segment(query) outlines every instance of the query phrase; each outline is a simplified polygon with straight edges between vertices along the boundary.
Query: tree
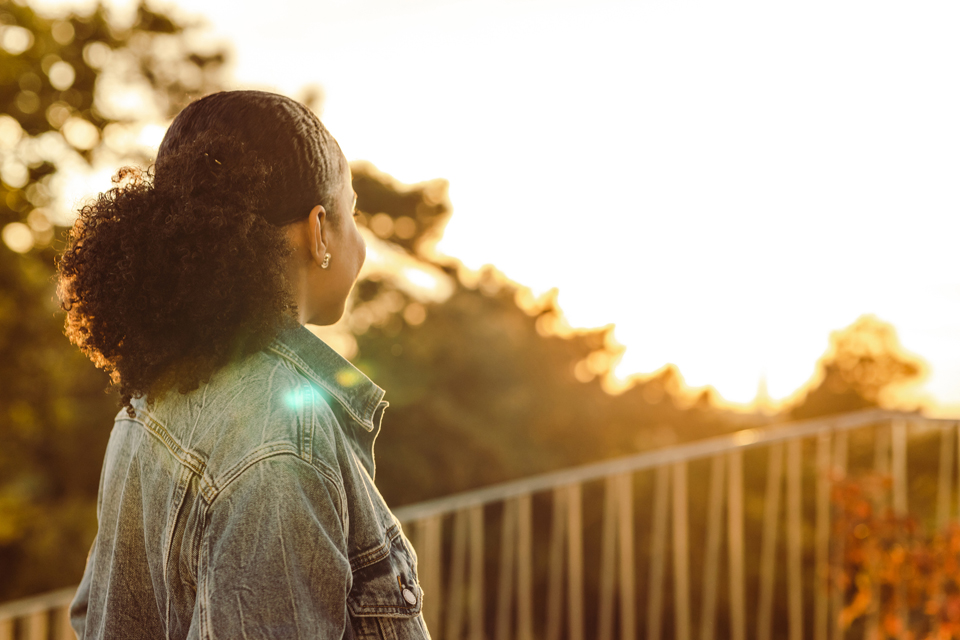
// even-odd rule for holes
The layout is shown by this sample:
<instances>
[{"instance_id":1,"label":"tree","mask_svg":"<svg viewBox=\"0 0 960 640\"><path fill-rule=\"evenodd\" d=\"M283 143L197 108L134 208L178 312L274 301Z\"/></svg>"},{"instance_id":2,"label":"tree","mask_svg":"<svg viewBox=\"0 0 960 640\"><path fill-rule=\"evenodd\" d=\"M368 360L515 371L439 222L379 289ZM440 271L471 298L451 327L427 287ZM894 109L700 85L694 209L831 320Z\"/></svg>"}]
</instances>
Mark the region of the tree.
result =
<instances>
[{"instance_id":1,"label":"tree","mask_svg":"<svg viewBox=\"0 0 960 640\"><path fill-rule=\"evenodd\" d=\"M47 18L25 5L3 0L0 7L0 147L0 335L0 505L0 600L76 583L96 527L95 504L102 457L118 400L104 393L108 380L65 339L55 294L54 259L58 243L56 222L68 222L56 211L58 182L69 170L105 161L112 164L144 158L124 142L142 117L168 118L195 96L214 89L224 58L222 52L200 53L186 45L187 27L140 5L134 24L124 28L110 22L100 6L89 14ZM138 89L138 107L133 113L114 102L118 82Z\"/></svg>"},{"instance_id":2,"label":"tree","mask_svg":"<svg viewBox=\"0 0 960 640\"><path fill-rule=\"evenodd\" d=\"M792 417L802 419L853 411L878 406L890 408L899 405L896 394L905 385L919 381L924 374L925 366L921 360L903 349L893 326L870 315L863 315L848 327L831 334L829 349L820 360L818 374L813 385L797 406L791 410Z\"/></svg>"}]
</instances>

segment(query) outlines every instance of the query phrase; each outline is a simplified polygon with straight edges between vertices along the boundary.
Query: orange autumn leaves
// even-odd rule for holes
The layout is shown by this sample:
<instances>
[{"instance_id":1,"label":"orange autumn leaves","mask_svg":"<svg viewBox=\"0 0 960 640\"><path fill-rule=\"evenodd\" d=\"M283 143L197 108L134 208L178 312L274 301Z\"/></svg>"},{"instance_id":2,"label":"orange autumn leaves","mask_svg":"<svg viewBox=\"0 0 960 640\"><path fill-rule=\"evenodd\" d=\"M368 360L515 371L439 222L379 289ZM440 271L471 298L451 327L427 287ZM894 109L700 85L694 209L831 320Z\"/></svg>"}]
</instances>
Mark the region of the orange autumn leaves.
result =
<instances>
[{"instance_id":1,"label":"orange autumn leaves","mask_svg":"<svg viewBox=\"0 0 960 640\"><path fill-rule=\"evenodd\" d=\"M867 640L907 639L912 640L943 640L960 638L960 524L953 522L942 529L927 525L911 514L897 514L890 506L889 498L891 483L888 477L873 475L852 479L839 480L834 483L832 496L835 512L830 588L843 590L844 602L838 622L843 629L862 624Z\"/></svg>"}]
</instances>

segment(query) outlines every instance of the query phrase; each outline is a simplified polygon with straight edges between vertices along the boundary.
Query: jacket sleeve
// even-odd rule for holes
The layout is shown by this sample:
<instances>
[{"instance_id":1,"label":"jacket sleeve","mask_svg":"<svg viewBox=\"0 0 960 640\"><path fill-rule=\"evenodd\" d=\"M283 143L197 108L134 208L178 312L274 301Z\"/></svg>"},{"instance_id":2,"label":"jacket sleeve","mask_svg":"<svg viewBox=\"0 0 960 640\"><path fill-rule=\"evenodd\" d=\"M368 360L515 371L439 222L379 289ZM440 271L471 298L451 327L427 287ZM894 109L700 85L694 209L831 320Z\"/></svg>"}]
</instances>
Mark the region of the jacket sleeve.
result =
<instances>
[{"instance_id":1,"label":"jacket sleeve","mask_svg":"<svg viewBox=\"0 0 960 640\"><path fill-rule=\"evenodd\" d=\"M228 484L211 504L202 540L198 565L197 611L192 622L199 638L340 638L352 636L345 602L353 581L346 549L344 494L336 476L313 466L295 455L283 454L259 460Z\"/></svg>"}]
</instances>

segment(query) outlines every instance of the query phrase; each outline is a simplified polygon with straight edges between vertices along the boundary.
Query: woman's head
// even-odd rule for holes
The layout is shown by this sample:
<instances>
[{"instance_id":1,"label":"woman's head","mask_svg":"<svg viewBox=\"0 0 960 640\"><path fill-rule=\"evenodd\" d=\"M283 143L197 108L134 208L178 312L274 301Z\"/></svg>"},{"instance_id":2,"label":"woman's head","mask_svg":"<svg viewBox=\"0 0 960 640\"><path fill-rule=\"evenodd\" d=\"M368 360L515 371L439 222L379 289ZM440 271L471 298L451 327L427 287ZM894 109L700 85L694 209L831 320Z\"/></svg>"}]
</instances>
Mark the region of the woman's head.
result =
<instances>
[{"instance_id":1,"label":"woman's head","mask_svg":"<svg viewBox=\"0 0 960 640\"><path fill-rule=\"evenodd\" d=\"M336 321L363 260L362 244L351 216L353 194L348 166L336 142L311 111L289 98L262 92L242 91L213 94L190 105L175 119L161 145L155 166L151 171L123 169L115 180L117 186L82 208L60 262L61 303L67 311L66 335L113 378L129 411L131 397L157 395L169 389L191 390L231 359L260 350L274 338L284 323L296 318L298 306L302 321ZM310 244L323 248L319 262L303 249ZM332 254L325 269L322 265L325 253Z\"/></svg>"},{"instance_id":2,"label":"woman's head","mask_svg":"<svg viewBox=\"0 0 960 640\"><path fill-rule=\"evenodd\" d=\"M160 145L156 161L156 182L162 188L166 173L179 175L178 167L169 167L171 159L180 159L179 152L199 138L207 136L222 136L241 144L244 158L234 158L228 153L223 157L213 157L214 162L228 170L237 162L253 157L260 159L269 167L269 178L264 186L268 206L259 214L276 226L303 219L316 203L328 207L341 185L346 163L338 144L314 114L302 104L285 96L259 91L233 91L213 94L191 103L173 121Z\"/></svg>"}]
</instances>

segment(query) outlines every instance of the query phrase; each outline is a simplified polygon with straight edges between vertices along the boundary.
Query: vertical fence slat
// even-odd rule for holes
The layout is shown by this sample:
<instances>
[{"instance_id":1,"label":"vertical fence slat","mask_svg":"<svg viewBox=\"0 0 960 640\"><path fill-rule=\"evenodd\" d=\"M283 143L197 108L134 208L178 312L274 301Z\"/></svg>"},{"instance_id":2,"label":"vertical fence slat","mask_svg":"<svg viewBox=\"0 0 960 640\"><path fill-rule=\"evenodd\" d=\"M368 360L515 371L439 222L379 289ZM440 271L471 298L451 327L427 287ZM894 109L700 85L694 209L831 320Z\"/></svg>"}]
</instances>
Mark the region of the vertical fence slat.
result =
<instances>
[{"instance_id":1,"label":"vertical fence slat","mask_svg":"<svg viewBox=\"0 0 960 640\"><path fill-rule=\"evenodd\" d=\"M460 510L454 515L453 540L450 571L448 582L448 596L445 609L446 617L446 627L445 640L460 640L462 630L465 569L467 557L467 537L468 517L466 511Z\"/></svg>"},{"instance_id":2,"label":"vertical fence slat","mask_svg":"<svg viewBox=\"0 0 960 640\"><path fill-rule=\"evenodd\" d=\"M730 601L730 640L746 640L744 553L743 487L742 451L737 449L728 453L728 534Z\"/></svg>"},{"instance_id":3,"label":"vertical fence slat","mask_svg":"<svg viewBox=\"0 0 960 640\"><path fill-rule=\"evenodd\" d=\"M802 516L802 440L796 439L789 442L787 452L787 519L789 626L789 640L803 640L803 623L802 534L803 521Z\"/></svg>"},{"instance_id":4,"label":"vertical fence slat","mask_svg":"<svg viewBox=\"0 0 960 640\"><path fill-rule=\"evenodd\" d=\"M76 640L77 636L74 632L70 623L70 609L69 605L57 609L54 618L54 631L55 635L53 637L57 640Z\"/></svg>"},{"instance_id":5,"label":"vertical fence slat","mask_svg":"<svg viewBox=\"0 0 960 640\"><path fill-rule=\"evenodd\" d=\"M907 423L903 420L894 420L891 426L891 469L893 481L893 511L898 516L903 517L907 515L908 506L907 487ZM898 595L898 600L902 603L898 613L901 620L907 620L907 610L905 601L906 591L906 585L902 579L897 585ZM901 629L900 638L907 638L910 631L905 623Z\"/></svg>"},{"instance_id":6,"label":"vertical fence slat","mask_svg":"<svg viewBox=\"0 0 960 640\"><path fill-rule=\"evenodd\" d=\"M956 456L958 468L957 479L957 498L958 502L957 507L957 518L960 522L960 421L953 428L956 434L955 440L956 442Z\"/></svg>"},{"instance_id":7,"label":"vertical fence slat","mask_svg":"<svg viewBox=\"0 0 960 640\"><path fill-rule=\"evenodd\" d=\"M509 640L512 614L513 586L514 567L516 560L515 556L517 547L517 500L505 501L501 530L500 563L495 640Z\"/></svg>"},{"instance_id":8,"label":"vertical fence slat","mask_svg":"<svg viewBox=\"0 0 960 640\"><path fill-rule=\"evenodd\" d=\"M817 437L816 466L817 475L816 486L815 551L814 620L814 640L827 640L829 620L828 602L829 562L830 495L830 443L831 437L829 432L822 432Z\"/></svg>"},{"instance_id":9,"label":"vertical fence slat","mask_svg":"<svg viewBox=\"0 0 960 640\"><path fill-rule=\"evenodd\" d=\"M717 455L712 459L707 520L706 541L702 590L700 625L700 640L714 640L716 624L716 607L722 529L724 486L724 455Z\"/></svg>"},{"instance_id":10,"label":"vertical fence slat","mask_svg":"<svg viewBox=\"0 0 960 640\"><path fill-rule=\"evenodd\" d=\"M485 615L484 608L484 536L483 505L477 505L469 509L468 514L469 523L470 557L469 627L471 640L484 640L485 635L484 626Z\"/></svg>"},{"instance_id":11,"label":"vertical fence slat","mask_svg":"<svg viewBox=\"0 0 960 640\"><path fill-rule=\"evenodd\" d=\"M547 599L546 626L546 640L560 640L562 623L563 551L563 546L565 535L567 493L565 487L553 489L553 507L550 546L550 554Z\"/></svg>"},{"instance_id":12,"label":"vertical fence slat","mask_svg":"<svg viewBox=\"0 0 960 640\"><path fill-rule=\"evenodd\" d=\"M617 476L609 476L605 479L604 490L604 501L602 527L600 573L600 579L597 640L611 640L613 631L613 614L614 592L616 566L615 562L617 493L619 485Z\"/></svg>"},{"instance_id":13,"label":"vertical fence slat","mask_svg":"<svg viewBox=\"0 0 960 640\"><path fill-rule=\"evenodd\" d=\"M951 509L952 497L951 492L953 468L953 425L941 427L941 434L940 457L938 473L937 516L937 527L942 531L951 518Z\"/></svg>"},{"instance_id":14,"label":"vertical fence slat","mask_svg":"<svg viewBox=\"0 0 960 640\"><path fill-rule=\"evenodd\" d=\"M31 614L23 618L25 624L25 632L23 635L24 640L47 640L49 629L49 621L48 610L43 610Z\"/></svg>"},{"instance_id":15,"label":"vertical fence slat","mask_svg":"<svg viewBox=\"0 0 960 640\"><path fill-rule=\"evenodd\" d=\"M687 465L685 461L673 463L673 530L674 590L675 640L690 640L690 603L688 529L687 478Z\"/></svg>"},{"instance_id":16,"label":"vertical fence slat","mask_svg":"<svg viewBox=\"0 0 960 640\"><path fill-rule=\"evenodd\" d=\"M877 426L875 432L874 455L874 469L877 474L885 476L890 474L890 466L891 428L891 424L884 424Z\"/></svg>"},{"instance_id":17,"label":"vertical fence slat","mask_svg":"<svg viewBox=\"0 0 960 640\"><path fill-rule=\"evenodd\" d=\"M902 516L906 515L908 507L907 498L907 441L907 423L902 420L894 420L891 429L891 448L893 487L893 509L896 514Z\"/></svg>"},{"instance_id":18,"label":"vertical fence slat","mask_svg":"<svg viewBox=\"0 0 960 640\"><path fill-rule=\"evenodd\" d=\"M424 593L423 616L428 629L433 628L437 630L440 626L440 613L442 606L441 583L441 516L432 516L417 521L417 541L415 545L418 557L420 583Z\"/></svg>"},{"instance_id":19,"label":"vertical fence slat","mask_svg":"<svg viewBox=\"0 0 960 640\"><path fill-rule=\"evenodd\" d=\"M833 474L838 480L844 480L846 473L848 450L848 431L840 430L835 435L835 440L832 464ZM836 580L832 590L830 613L834 640L843 640L845 629L840 616L844 602L844 593L839 587L840 581ZM843 569L844 553L845 553L843 536L838 536L834 541L832 552L835 571L839 574Z\"/></svg>"},{"instance_id":20,"label":"vertical fence slat","mask_svg":"<svg viewBox=\"0 0 960 640\"><path fill-rule=\"evenodd\" d=\"M636 640L636 612L635 581L636 567L634 549L635 535L634 537L632 473L625 473L618 476L618 520L619 554L620 560L619 567L621 640Z\"/></svg>"},{"instance_id":21,"label":"vertical fence slat","mask_svg":"<svg viewBox=\"0 0 960 640\"><path fill-rule=\"evenodd\" d=\"M584 595L582 505L582 489L580 483L568 486L567 514L568 570L568 640L584 640Z\"/></svg>"},{"instance_id":22,"label":"vertical fence slat","mask_svg":"<svg viewBox=\"0 0 960 640\"><path fill-rule=\"evenodd\" d=\"M783 442L777 442L768 447L768 463L766 492L764 506L764 518L761 545L761 566L757 626L757 640L770 640L772 631L773 603L776 560L777 537L779 521L779 503L782 480L783 454Z\"/></svg>"},{"instance_id":23,"label":"vertical fence slat","mask_svg":"<svg viewBox=\"0 0 960 640\"><path fill-rule=\"evenodd\" d=\"M890 476L891 458L891 425L885 423L874 428L874 472L880 476L886 477ZM869 640L880 637L880 608L879 597L873 597L866 611L864 627L864 639ZM873 505L877 513L881 512L889 503L885 492L878 492L873 499ZM879 585L873 587L879 591Z\"/></svg>"},{"instance_id":24,"label":"vertical fence slat","mask_svg":"<svg viewBox=\"0 0 960 640\"><path fill-rule=\"evenodd\" d=\"M656 468L651 543L647 617L647 640L661 640L661 625L666 539L669 482L669 469L665 466Z\"/></svg>"},{"instance_id":25,"label":"vertical fence slat","mask_svg":"<svg viewBox=\"0 0 960 640\"><path fill-rule=\"evenodd\" d=\"M532 500L530 494L520 496L517 500L518 530L518 540L517 587L518 591L517 610L517 637L521 640L533 640L533 593L532 540L533 533L532 510Z\"/></svg>"}]
</instances>

